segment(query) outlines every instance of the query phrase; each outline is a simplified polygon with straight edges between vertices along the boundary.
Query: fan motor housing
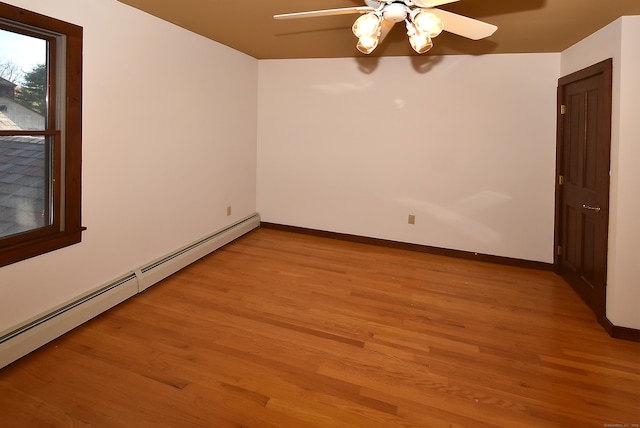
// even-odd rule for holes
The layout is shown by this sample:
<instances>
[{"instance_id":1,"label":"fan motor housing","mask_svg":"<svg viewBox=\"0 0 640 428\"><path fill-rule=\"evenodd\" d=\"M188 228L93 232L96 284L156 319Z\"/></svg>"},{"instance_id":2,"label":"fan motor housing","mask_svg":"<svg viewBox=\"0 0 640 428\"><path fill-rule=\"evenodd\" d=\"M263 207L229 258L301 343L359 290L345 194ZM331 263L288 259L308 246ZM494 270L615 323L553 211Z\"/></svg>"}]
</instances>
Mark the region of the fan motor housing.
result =
<instances>
[{"instance_id":1,"label":"fan motor housing","mask_svg":"<svg viewBox=\"0 0 640 428\"><path fill-rule=\"evenodd\" d=\"M407 16L407 7L402 3L392 3L385 6L383 10L383 16L385 20L396 23L401 22L405 20Z\"/></svg>"}]
</instances>

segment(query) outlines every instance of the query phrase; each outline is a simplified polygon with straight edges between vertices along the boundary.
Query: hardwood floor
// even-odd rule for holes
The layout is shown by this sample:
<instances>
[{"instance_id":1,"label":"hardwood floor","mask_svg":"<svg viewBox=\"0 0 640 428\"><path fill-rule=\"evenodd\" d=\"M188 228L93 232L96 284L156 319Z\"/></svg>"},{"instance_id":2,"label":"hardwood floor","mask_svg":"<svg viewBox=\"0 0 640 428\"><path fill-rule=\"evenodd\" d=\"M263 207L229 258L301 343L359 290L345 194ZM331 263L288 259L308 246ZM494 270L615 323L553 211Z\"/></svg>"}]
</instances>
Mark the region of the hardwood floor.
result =
<instances>
[{"instance_id":1,"label":"hardwood floor","mask_svg":"<svg viewBox=\"0 0 640 428\"><path fill-rule=\"evenodd\" d=\"M565 282L551 272L488 264L267 229L258 229L0 371L0 426L5 427L386 427L576 427L637 426L640 421L640 344L610 338L597 323L592 313Z\"/></svg>"}]
</instances>

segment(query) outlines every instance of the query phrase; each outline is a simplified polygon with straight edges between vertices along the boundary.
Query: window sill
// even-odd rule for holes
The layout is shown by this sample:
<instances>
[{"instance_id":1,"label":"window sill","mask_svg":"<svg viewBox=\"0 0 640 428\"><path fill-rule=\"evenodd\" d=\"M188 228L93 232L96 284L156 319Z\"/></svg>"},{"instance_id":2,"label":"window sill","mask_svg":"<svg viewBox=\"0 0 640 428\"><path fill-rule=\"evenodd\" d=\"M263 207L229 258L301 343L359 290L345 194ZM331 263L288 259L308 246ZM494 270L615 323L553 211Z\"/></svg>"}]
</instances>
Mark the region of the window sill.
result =
<instances>
[{"instance_id":1,"label":"window sill","mask_svg":"<svg viewBox=\"0 0 640 428\"><path fill-rule=\"evenodd\" d=\"M4 248L0 250L0 267L40 255L69 246L76 244L81 242L82 232L87 229L83 227L78 230L60 232Z\"/></svg>"}]
</instances>

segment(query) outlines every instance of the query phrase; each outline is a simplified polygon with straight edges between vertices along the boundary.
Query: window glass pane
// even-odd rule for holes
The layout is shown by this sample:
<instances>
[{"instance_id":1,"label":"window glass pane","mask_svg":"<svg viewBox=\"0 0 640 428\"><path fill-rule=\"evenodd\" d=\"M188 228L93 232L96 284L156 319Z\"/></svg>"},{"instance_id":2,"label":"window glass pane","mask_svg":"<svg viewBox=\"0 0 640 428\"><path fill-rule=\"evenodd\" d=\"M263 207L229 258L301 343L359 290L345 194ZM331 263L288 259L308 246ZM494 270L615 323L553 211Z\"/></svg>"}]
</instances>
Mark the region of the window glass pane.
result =
<instances>
[{"instance_id":1,"label":"window glass pane","mask_svg":"<svg viewBox=\"0 0 640 428\"><path fill-rule=\"evenodd\" d=\"M4 123L0 125L0 129L4 130L3 126L13 126L21 130L45 130L47 115L47 41L42 39L0 29L0 118Z\"/></svg>"},{"instance_id":2,"label":"window glass pane","mask_svg":"<svg viewBox=\"0 0 640 428\"><path fill-rule=\"evenodd\" d=\"M49 168L50 160L50 138L42 136L0 136L0 238L50 225L52 220L50 191L51 187L51 176Z\"/></svg>"}]
</instances>

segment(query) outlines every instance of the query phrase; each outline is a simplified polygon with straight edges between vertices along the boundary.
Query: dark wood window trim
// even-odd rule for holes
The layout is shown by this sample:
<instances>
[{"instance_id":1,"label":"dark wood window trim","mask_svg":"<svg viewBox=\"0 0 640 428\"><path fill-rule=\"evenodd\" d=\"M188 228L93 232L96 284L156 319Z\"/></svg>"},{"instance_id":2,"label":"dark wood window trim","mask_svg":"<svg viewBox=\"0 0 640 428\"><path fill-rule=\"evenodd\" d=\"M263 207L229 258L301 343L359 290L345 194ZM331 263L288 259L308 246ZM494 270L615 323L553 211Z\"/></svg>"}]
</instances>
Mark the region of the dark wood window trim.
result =
<instances>
[{"instance_id":1,"label":"dark wood window trim","mask_svg":"<svg viewBox=\"0 0 640 428\"><path fill-rule=\"evenodd\" d=\"M0 267L81 242L81 236L84 229L81 224L82 113L82 65L83 31L82 27L13 6L0 3L0 28L17 30L27 35L29 31L51 33L59 41L64 41L65 51L61 64L52 63L49 68L62 73L61 77L50 79L50 85L61 84L65 92L56 90L55 86L49 88L50 94L60 94L60 99L50 103L49 120L51 126L47 125L44 131L24 131L25 135L41 135L51 139L53 146L52 172L54 179L53 199L54 223L50 226L0 239ZM19 135L14 131L0 131L0 135ZM51 57L52 62L56 57L55 52ZM61 117L55 117L61 112Z\"/></svg>"}]
</instances>

